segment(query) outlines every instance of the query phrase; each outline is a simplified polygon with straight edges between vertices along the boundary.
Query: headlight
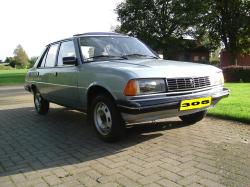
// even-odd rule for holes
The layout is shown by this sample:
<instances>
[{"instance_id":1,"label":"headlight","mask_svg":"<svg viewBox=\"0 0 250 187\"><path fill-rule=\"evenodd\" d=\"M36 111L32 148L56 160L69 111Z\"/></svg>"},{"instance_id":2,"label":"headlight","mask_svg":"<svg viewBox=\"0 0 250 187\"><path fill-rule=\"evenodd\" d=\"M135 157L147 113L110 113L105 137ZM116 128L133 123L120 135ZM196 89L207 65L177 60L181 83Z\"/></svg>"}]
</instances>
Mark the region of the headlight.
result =
<instances>
[{"instance_id":1,"label":"headlight","mask_svg":"<svg viewBox=\"0 0 250 187\"><path fill-rule=\"evenodd\" d=\"M125 87L124 91L124 95L129 96L143 95L150 94L166 92L166 87L165 80L163 79L138 79L134 80L130 80Z\"/></svg>"},{"instance_id":2,"label":"headlight","mask_svg":"<svg viewBox=\"0 0 250 187\"><path fill-rule=\"evenodd\" d=\"M216 72L218 73L214 73L214 74L210 76L211 85L213 86L218 85L223 85L224 83L224 77L222 72Z\"/></svg>"}]
</instances>

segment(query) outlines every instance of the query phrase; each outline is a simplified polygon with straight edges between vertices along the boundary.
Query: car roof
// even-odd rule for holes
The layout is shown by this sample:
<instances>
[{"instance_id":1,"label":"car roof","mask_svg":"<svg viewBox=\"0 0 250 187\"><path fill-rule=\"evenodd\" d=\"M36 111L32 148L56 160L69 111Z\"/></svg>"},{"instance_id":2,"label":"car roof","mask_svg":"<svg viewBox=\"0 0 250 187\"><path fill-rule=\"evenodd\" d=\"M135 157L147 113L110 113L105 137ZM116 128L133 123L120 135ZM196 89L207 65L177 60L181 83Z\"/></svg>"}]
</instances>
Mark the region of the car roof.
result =
<instances>
[{"instance_id":1,"label":"car roof","mask_svg":"<svg viewBox=\"0 0 250 187\"><path fill-rule=\"evenodd\" d=\"M76 37L83 36L126 36L126 35L118 33L112 32L86 32L88 33L77 34L73 35Z\"/></svg>"},{"instance_id":2,"label":"car roof","mask_svg":"<svg viewBox=\"0 0 250 187\"><path fill-rule=\"evenodd\" d=\"M64 41L71 40L74 38L76 38L84 36L119 36L128 37L128 36L123 34L112 32L86 32L88 33L76 34L72 36L74 37L67 38L53 42L47 45L47 46L57 43Z\"/></svg>"}]
</instances>

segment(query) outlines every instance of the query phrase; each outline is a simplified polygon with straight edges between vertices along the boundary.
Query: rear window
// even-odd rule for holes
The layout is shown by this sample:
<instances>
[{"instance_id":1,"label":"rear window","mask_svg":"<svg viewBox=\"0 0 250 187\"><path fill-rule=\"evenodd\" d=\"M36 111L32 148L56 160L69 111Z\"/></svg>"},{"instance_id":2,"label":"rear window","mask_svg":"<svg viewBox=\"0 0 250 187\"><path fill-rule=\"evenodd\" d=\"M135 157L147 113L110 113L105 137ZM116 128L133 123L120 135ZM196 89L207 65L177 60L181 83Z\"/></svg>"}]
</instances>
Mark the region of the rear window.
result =
<instances>
[{"instance_id":1,"label":"rear window","mask_svg":"<svg viewBox=\"0 0 250 187\"><path fill-rule=\"evenodd\" d=\"M56 62L57 53L59 44L55 44L50 47L46 57L45 67L54 67Z\"/></svg>"},{"instance_id":2,"label":"rear window","mask_svg":"<svg viewBox=\"0 0 250 187\"><path fill-rule=\"evenodd\" d=\"M66 57L76 57L74 45L73 41L69 41L61 43L60 50L58 56L58 61L57 65L59 66L63 66L63 58Z\"/></svg>"},{"instance_id":3,"label":"rear window","mask_svg":"<svg viewBox=\"0 0 250 187\"><path fill-rule=\"evenodd\" d=\"M40 67L44 67L46 59L47 52L46 50L46 53L45 53L41 62L39 66Z\"/></svg>"},{"instance_id":4,"label":"rear window","mask_svg":"<svg viewBox=\"0 0 250 187\"><path fill-rule=\"evenodd\" d=\"M38 58L35 64L34 63L34 67L37 67L38 68L42 66L42 62L44 67L44 63L43 62L46 57L47 51L47 47L46 47Z\"/></svg>"}]
</instances>

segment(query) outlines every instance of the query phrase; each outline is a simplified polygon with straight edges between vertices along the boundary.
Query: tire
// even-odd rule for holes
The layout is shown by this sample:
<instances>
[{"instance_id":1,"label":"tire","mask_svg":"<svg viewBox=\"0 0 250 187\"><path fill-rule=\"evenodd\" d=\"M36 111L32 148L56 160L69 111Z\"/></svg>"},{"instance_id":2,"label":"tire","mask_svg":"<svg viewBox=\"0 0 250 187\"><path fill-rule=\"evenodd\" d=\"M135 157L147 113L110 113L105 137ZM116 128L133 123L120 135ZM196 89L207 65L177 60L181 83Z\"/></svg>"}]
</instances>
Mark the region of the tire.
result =
<instances>
[{"instance_id":1,"label":"tire","mask_svg":"<svg viewBox=\"0 0 250 187\"><path fill-rule=\"evenodd\" d=\"M120 113L117 108L114 102L110 96L104 94L100 94L95 97L92 101L90 109L90 121L93 126L94 126L97 133L99 137L103 140L107 142L114 142L122 138L125 132L125 124L121 117Z\"/></svg>"},{"instance_id":2,"label":"tire","mask_svg":"<svg viewBox=\"0 0 250 187\"><path fill-rule=\"evenodd\" d=\"M38 92L40 91L35 91L34 94L34 102L35 108L37 113L41 115L46 115L48 113L49 109L49 102L47 100L43 99L40 93Z\"/></svg>"},{"instance_id":3,"label":"tire","mask_svg":"<svg viewBox=\"0 0 250 187\"><path fill-rule=\"evenodd\" d=\"M203 110L205 111L202 111L195 113L187 115L181 116L179 116L182 121L187 124L193 124L197 122L202 120L206 115L207 114L207 110Z\"/></svg>"}]
</instances>

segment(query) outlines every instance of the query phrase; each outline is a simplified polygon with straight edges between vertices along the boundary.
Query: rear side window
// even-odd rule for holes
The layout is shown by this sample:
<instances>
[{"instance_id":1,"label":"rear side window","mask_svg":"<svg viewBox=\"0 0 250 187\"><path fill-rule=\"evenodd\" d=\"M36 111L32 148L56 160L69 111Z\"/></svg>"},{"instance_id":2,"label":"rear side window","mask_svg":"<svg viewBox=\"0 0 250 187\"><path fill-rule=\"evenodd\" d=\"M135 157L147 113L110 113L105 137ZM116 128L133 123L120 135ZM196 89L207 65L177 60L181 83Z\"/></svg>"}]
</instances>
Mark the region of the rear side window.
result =
<instances>
[{"instance_id":1,"label":"rear side window","mask_svg":"<svg viewBox=\"0 0 250 187\"><path fill-rule=\"evenodd\" d=\"M51 46L47 54L45 65L45 67L54 67L55 65L57 54L59 44L55 44Z\"/></svg>"},{"instance_id":2,"label":"rear side window","mask_svg":"<svg viewBox=\"0 0 250 187\"><path fill-rule=\"evenodd\" d=\"M44 67L46 59L47 51L46 52L43 57L42 61L39 66L40 67Z\"/></svg>"},{"instance_id":3,"label":"rear side window","mask_svg":"<svg viewBox=\"0 0 250 187\"><path fill-rule=\"evenodd\" d=\"M60 49L58 57L58 64L56 65L60 66L63 66L63 58L66 57L76 57L74 44L73 41L69 41L61 43Z\"/></svg>"}]
</instances>

